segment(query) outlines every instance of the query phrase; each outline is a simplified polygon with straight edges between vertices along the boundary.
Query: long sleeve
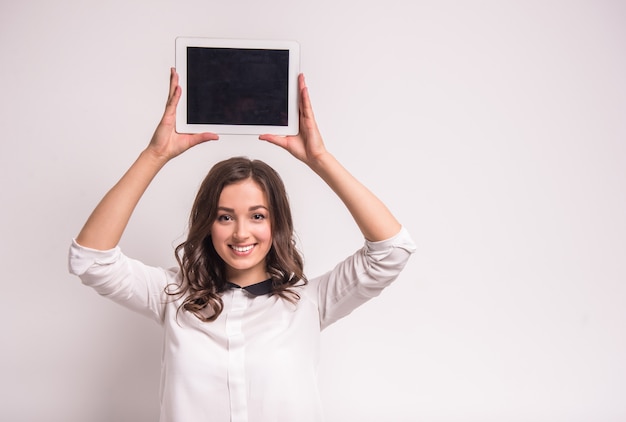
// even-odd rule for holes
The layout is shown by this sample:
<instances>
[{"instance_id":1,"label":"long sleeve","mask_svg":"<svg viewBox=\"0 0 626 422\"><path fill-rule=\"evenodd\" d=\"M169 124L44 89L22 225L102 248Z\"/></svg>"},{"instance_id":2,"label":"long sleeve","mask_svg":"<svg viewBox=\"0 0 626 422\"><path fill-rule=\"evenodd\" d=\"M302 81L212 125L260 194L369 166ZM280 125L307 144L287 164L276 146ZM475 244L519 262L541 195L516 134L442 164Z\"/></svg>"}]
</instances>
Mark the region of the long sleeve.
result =
<instances>
[{"instance_id":1,"label":"long sleeve","mask_svg":"<svg viewBox=\"0 0 626 422\"><path fill-rule=\"evenodd\" d=\"M103 251L87 248L80 245L74 240L70 246L68 263L70 273L78 276L84 285L91 287L100 295L108 298L125 307L154 319L158 322L162 323L167 296L164 292L166 285L174 281L176 276L173 272L156 267L151 267L125 256L119 247Z\"/></svg>"},{"instance_id":2,"label":"long sleeve","mask_svg":"<svg viewBox=\"0 0 626 422\"><path fill-rule=\"evenodd\" d=\"M321 329L325 328L339 319L349 314L355 309L372 298L377 296L398 277L416 248L407 230L403 227L398 234L389 239L376 242L365 241L365 245L357 252L339 264L331 271L311 281L312 288L316 289Z\"/></svg>"}]
</instances>

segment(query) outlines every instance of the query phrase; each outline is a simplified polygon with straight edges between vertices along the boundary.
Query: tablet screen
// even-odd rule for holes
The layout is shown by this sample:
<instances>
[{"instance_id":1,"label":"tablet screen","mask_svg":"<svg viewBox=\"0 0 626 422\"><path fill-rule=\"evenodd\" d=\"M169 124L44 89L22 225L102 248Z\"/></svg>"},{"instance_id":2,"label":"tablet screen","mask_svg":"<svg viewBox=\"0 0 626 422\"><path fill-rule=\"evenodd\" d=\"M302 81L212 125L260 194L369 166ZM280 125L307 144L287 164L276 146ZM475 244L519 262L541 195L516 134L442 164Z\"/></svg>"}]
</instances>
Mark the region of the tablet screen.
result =
<instances>
[{"instance_id":1,"label":"tablet screen","mask_svg":"<svg viewBox=\"0 0 626 422\"><path fill-rule=\"evenodd\" d=\"M289 50L265 49L187 47L187 123L192 124L260 125L267 126L284 126L288 125Z\"/></svg>"}]
</instances>

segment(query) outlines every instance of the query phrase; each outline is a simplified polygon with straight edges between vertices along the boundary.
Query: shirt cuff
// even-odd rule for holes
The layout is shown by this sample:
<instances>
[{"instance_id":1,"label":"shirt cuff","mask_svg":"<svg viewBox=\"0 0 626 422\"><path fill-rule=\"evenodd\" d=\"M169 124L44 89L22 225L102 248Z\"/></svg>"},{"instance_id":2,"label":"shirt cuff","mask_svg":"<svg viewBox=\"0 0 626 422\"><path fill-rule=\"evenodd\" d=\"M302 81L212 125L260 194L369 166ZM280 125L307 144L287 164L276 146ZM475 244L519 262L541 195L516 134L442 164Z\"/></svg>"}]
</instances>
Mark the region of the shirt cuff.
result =
<instances>
[{"instance_id":1,"label":"shirt cuff","mask_svg":"<svg viewBox=\"0 0 626 422\"><path fill-rule=\"evenodd\" d=\"M416 246L407 229L403 226L397 234L388 239L377 241L368 241L367 239L365 244L368 255L375 256L377 260L381 259L388 255L394 249L399 248L404 250L411 254L413 254L416 250Z\"/></svg>"},{"instance_id":2,"label":"shirt cuff","mask_svg":"<svg viewBox=\"0 0 626 422\"><path fill-rule=\"evenodd\" d=\"M75 239L72 239L72 243L69 250L68 261L68 266L70 273L79 276L84 274L90 267L97 266L110 265L118 260L121 254L120 246L107 250L99 250L85 247L77 243Z\"/></svg>"}]
</instances>

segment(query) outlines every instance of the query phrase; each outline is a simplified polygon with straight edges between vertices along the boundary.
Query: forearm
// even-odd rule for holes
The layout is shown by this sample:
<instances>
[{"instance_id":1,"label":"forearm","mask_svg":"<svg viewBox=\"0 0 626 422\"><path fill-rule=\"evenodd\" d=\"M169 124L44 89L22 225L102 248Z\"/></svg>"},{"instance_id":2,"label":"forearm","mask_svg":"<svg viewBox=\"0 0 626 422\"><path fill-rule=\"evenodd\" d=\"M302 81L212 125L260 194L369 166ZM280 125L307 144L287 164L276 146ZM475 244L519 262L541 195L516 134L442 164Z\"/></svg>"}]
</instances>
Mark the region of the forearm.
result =
<instances>
[{"instance_id":1,"label":"forearm","mask_svg":"<svg viewBox=\"0 0 626 422\"><path fill-rule=\"evenodd\" d=\"M384 203L360 182L329 153L325 152L318 157L309 165L328 185L338 196L346 206L366 239L372 241L378 241L390 238L398 233L401 228L400 224Z\"/></svg>"},{"instance_id":2,"label":"forearm","mask_svg":"<svg viewBox=\"0 0 626 422\"><path fill-rule=\"evenodd\" d=\"M80 245L94 249L103 250L113 248L118 244L132 214L137 204L154 177L168 160L144 150L123 176L103 198L94 210L83 227L76 239Z\"/></svg>"}]
</instances>

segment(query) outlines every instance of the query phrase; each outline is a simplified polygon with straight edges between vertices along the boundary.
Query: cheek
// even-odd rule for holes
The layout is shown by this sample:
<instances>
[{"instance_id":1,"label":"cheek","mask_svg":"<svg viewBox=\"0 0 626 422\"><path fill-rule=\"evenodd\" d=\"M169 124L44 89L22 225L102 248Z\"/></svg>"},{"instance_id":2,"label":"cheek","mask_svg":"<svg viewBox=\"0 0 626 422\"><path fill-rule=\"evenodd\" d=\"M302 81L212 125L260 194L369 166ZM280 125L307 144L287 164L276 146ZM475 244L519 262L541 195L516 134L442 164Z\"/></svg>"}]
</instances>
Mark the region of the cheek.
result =
<instances>
[{"instance_id":1,"label":"cheek","mask_svg":"<svg viewBox=\"0 0 626 422\"><path fill-rule=\"evenodd\" d=\"M210 232L210 236L212 245L215 251L222 261L225 261L226 257L225 247L225 243L223 230L219 230L218 228L212 228Z\"/></svg>"},{"instance_id":2,"label":"cheek","mask_svg":"<svg viewBox=\"0 0 626 422\"><path fill-rule=\"evenodd\" d=\"M225 237L225 232L224 228L219 226L219 225L214 224L211 228L210 233L211 240L215 248L216 247L222 242L222 241Z\"/></svg>"},{"instance_id":3,"label":"cheek","mask_svg":"<svg viewBox=\"0 0 626 422\"><path fill-rule=\"evenodd\" d=\"M264 225L260 234L263 238L266 241L270 243L272 242L272 237L273 239L271 226L268 222L268 224Z\"/></svg>"},{"instance_id":4,"label":"cheek","mask_svg":"<svg viewBox=\"0 0 626 422\"><path fill-rule=\"evenodd\" d=\"M273 239L272 232L270 224L260 224L255 227L251 233L257 243L258 242L265 250L269 250L271 247Z\"/></svg>"}]
</instances>

